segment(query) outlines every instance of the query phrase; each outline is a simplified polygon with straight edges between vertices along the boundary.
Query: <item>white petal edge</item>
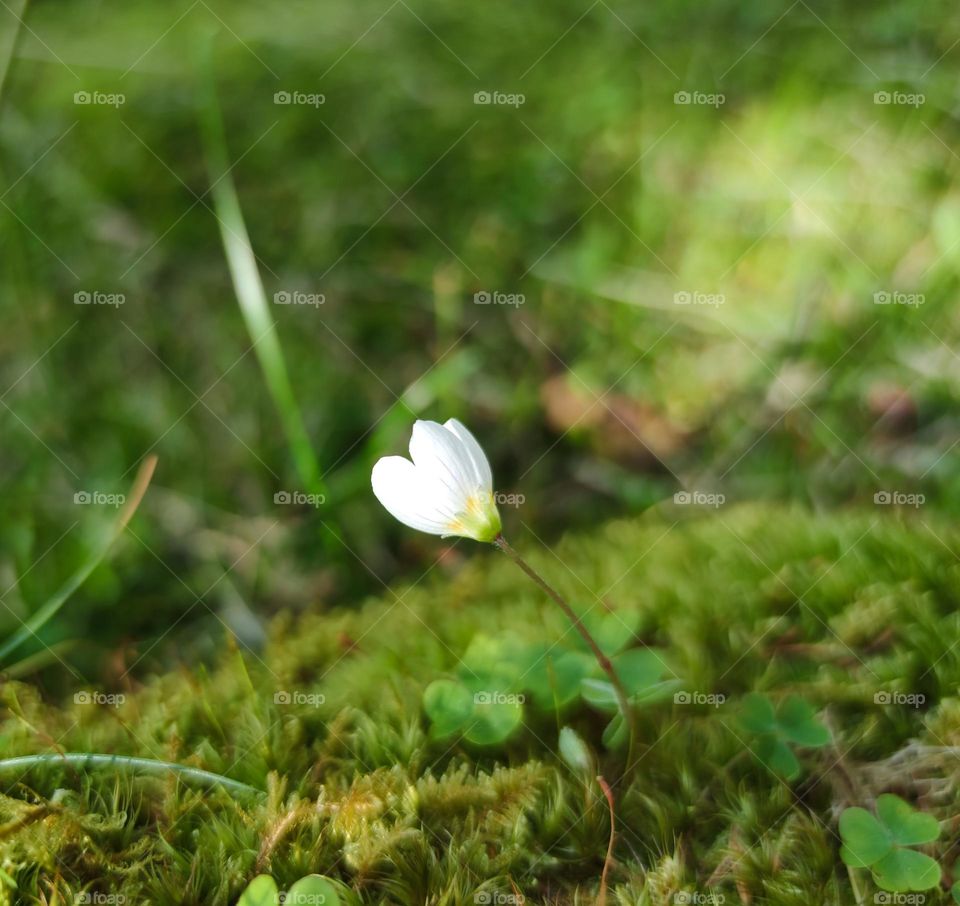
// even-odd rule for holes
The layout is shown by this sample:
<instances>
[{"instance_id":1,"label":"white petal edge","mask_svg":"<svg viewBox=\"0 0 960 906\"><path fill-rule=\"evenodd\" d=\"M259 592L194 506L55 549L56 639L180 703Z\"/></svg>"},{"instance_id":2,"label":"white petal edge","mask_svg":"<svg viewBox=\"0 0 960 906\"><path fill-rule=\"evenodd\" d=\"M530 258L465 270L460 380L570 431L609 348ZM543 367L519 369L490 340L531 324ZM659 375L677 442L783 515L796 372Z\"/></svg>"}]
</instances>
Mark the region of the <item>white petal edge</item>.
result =
<instances>
[{"instance_id":1,"label":"white petal edge","mask_svg":"<svg viewBox=\"0 0 960 906\"><path fill-rule=\"evenodd\" d=\"M451 525L457 514L451 496L444 487L424 480L413 463L401 456L382 457L375 465L371 474L371 483L374 494L387 511L403 524L420 531L437 535L449 534Z\"/></svg>"},{"instance_id":2,"label":"white petal edge","mask_svg":"<svg viewBox=\"0 0 960 906\"><path fill-rule=\"evenodd\" d=\"M475 479L479 488L492 493L493 482L491 469L488 459L479 443L468 429L458 419L450 418L442 426L459 440L466 452L471 462Z\"/></svg>"},{"instance_id":3,"label":"white petal edge","mask_svg":"<svg viewBox=\"0 0 960 906\"><path fill-rule=\"evenodd\" d=\"M435 421L417 420L414 425L409 446L410 455L414 464L424 477L442 483L457 502L454 510L459 511L465 508L467 500L477 489L474 465L467 451L457 436Z\"/></svg>"}]
</instances>

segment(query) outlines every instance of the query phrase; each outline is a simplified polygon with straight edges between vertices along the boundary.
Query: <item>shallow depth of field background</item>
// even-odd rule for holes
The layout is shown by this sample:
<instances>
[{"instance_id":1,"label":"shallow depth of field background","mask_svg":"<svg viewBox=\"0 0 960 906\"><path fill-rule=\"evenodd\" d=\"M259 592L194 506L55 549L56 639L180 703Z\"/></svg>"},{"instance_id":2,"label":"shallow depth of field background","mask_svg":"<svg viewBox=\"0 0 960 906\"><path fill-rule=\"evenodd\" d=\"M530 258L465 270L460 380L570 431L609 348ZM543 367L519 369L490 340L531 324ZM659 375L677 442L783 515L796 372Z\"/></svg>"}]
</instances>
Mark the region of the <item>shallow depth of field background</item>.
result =
<instances>
[{"instance_id":1,"label":"shallow depth of field background","mask_svg":"<svg viewBox=\"0 0 960 906\"><path fill-rule=\"evenodd\" d=\"M397 525L370 495L369 468L384 453L404 452L413 418L461 418L490 452L508 535L529 550L616 516L672 507L680 519L699 506L722 523L725 507L750 499L798 500L819 511L874 506L877 520L909 519L924 533L926 511L960 509L956 405L960 384L957 264L960 257L960 200L954 7L936 3L624 3L619 0L561 0L548 4L462 4L446 0L254 3L7 2L0 11L0 63L7 64L0 102L0 240L0 638L10 635L97 547L145 454L160 456L153 487L122 542L39 637L18 651L19 672L52 693L80 678L95 684L208 657L229 631L256 648L266 619L280 611L350 606L391 581L455 568L477 549L421 536ZM211 191L218 107L229 163L293 390L325 489L322 504L296 503L304 488L231 284Z\"/></svg>"}]
</instances>

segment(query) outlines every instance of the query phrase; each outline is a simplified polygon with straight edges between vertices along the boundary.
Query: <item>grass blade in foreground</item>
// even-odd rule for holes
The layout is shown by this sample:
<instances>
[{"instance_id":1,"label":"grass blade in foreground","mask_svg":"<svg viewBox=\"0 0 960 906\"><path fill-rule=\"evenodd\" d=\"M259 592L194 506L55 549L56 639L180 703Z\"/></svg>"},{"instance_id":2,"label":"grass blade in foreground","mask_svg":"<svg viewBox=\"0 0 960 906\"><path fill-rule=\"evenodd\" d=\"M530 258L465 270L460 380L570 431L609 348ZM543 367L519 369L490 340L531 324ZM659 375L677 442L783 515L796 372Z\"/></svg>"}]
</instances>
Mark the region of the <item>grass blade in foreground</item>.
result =
<instances>
[{"instance_id":1,"label":"grass blade in foreground","mask_svg":"<svg viewBox=\"0 0 960 906\"><path fill-rule=\"evenodd\" d=\"M324 493L321 471L304 425L302 415L293 393L275 325L269 313L267 300L228 163L224 130L211 74L206 74L208 100L201 114L214 208L237 300L272 398L280 416L285 434L293 456L298 474L308 492Z\"/></svg>"},{"instance_id":2,"label":"grass blade in foreground","mask_svg":"<svg viewBox=\"0 0 960 906\"><path fill-rule=\"evenodd\" d=\"M157 463L157 457L151 454L143 461L134 482L130 496L105 541L84 564L50 599L25 621L21 627L0 646L0 662L43 627L81 586L104 558L137 510L149 485Z\"/></svg>"}]
</instances>

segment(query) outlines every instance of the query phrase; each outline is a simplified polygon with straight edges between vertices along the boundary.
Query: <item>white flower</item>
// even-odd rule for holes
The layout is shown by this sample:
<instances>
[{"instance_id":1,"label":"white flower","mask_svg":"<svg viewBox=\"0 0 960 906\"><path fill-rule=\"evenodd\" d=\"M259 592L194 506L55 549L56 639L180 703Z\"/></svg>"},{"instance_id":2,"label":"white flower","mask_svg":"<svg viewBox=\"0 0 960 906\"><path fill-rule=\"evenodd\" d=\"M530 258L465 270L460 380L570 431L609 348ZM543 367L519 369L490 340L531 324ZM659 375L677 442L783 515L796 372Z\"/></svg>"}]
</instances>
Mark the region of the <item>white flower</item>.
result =
<instances>
[{"instance_id":1,"label":"white flower","mask_svg":"<svg viewBox=\"0 0 960 906\"><path fill-rule=\"evenodd\" d=\"M492 542L501 532L501 520L493 497L491 468L482 448L470 432L457 419L450 419L442 425L432 421L419 420L415 422L409 447L411 461L401 456L383 457L374 465L371 478L373 492L384 507L399 521L417 530L445 537L455 535L486 542Z\"/></svg>"}]
</instances>

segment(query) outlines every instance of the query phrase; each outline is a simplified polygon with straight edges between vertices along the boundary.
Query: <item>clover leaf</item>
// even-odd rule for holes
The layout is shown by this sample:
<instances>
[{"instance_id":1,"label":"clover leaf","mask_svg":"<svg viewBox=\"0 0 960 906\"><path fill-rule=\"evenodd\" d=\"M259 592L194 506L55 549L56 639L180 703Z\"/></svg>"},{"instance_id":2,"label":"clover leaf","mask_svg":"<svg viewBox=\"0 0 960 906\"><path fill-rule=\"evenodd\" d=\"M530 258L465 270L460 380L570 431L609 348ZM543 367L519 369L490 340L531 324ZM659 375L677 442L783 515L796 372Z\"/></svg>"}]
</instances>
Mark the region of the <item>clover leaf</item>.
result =
<instances>
[{"instance_id":1,"label":"clover leaf","mask_svg":"<svg viewBox=\"0 0 960 906\"><path fill-rule=\"evenodd\" d=\"M522 721L522 696L503 691L488 677L475 677L469 680L459 681L444 679L436 680L424 690L422 707L431 721L431 736L440 740L460 732L468 742L480 745L493 745L505 741Z\"/></svg>"},{"instance_id":2,"label":"clover leaf","mask_svg":"<svg viewBox=\"0 0 960 906\"><path fill-rule=\"evenodd\" d=\"M460 683L446 679L440 679L433 682L425 689L422 700L424 710L431 721L431 735L437 738L444 738L453 734L467 725L473 713L473 697L468 689Z\"/></svg>"},{"instance_id":3,"label":"clover leaf","mask_svg":"<svg viewBox=\"0 0 960 906\"><path fill-rule=\"evenodd\" d=\"M521 680L523 687L529 691L533 704L544 710L559 710L579 698L582 680L589 675L593 667L593 662L590 656L578 651L567 651L559 649L550 649L545 646L536 646L531 653L530 662L524 671Z\"/></svg>"},{"instance_id":4,"label":"clover leaf","mask_svg":"<svg viewBox=\"0 0 960 906\"><path fill-rule=\"evenodd\" d=\"M610 660L626 692L628 703L631 707L644 707L669 699L683 683L677 679L663 680L662 675L670 669L661 651L651 648L639 648L626 651ZM581 681L581 694L586 702L599 710L611 713L613 717L603 733L602 742L609 749L621 748L628 741L628 729L614 685L605 679L589 677Z\"/></svg>"},{"instance_id":5,"label":"clover leaf","mask_svg":"<svg viewBox=\"0 0 960 906\"><path fill-rule=\"evenodd\" d=\"M293 884L283 897L283 903L307 903L319 906L340 906L340 898L332 881L320 875L312 874L304 877ZM236 906L280 906L281 896L275 881L270 875L259 875L253 879L241 895Z\"/></svg>"},{"instance_id":6,"label":"clover leaf","mask_svg":"<svg viewBox=\"0 0 960 906\"><path fill-rule=\"evenodd\" d=\"M892 794L885 794L878 797L876 804L876 816L861 807L850 807L840 815L839 826L842 841L841 860L851 868L870 868L875 882L882 889L895 892L925 890L939 885L942 870L932 858L908 847L931 842L940 836L940 825L934 817L917 811L902 799Z\"/></svg>"},{"instance_id":7,"label":"clover leaf","mask_svg":"<svg viewBox=\"0 0 960 906\"><path fill-rule=\"evenodd\" d=\"M744 697L741 705L740 724L746 732L756 737L756 741L751 747L758 759L776 774L790 780L795 779L801 772L801 767L791 745L814 748L824 746L830 742L830 731L817 719L815 710L808 702L797 696L788 696L775 707L767 696L757 693L751 693Z\"/></svg>"},{"instance_id":8,"label":"clover leaf","mask_svg":"<svg viewBox=\"0 0 960 906\"><path fill-rule=\"evenodd\" d=\"M278 906L279 891L276 883L270 875L259 875L253 879L241 895L236 906Z\"/></svg>"},{"instance_id":9,"label":"clover leaf","mask_svg":"<svg viewBox=\"0 0 960 906\"><path fill-rule=\"evenodd\" d=\"M310 904L310 906L340 906L340 899L332 882L323 876L316 874L310 874L300 879L291 886L283 900L284 904Z\"/></svg>"}]
</instances>

